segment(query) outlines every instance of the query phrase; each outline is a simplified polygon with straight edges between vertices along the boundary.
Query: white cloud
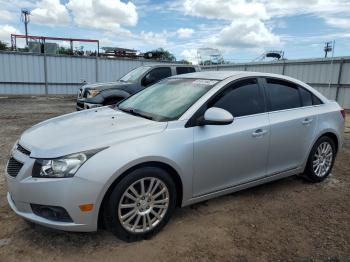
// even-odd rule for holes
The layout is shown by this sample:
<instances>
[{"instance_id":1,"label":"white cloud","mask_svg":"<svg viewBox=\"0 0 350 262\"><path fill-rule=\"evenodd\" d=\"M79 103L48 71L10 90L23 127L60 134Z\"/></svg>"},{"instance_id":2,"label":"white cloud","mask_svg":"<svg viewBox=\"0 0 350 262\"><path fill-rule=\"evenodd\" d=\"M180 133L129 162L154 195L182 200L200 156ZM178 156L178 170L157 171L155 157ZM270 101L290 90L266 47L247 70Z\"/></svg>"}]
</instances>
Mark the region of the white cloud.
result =
<instances>
[{"instance_id":1,"label":"white cloud","mask_svg":"<svg viewBox=\"0 0 350 262\"><path fill-rule=\"evenodd\" d=\"M184 5L185 13L189 15L194 15L214 19L219 19L230 20L243 18L247 18L268 19L269 17L266 11L264 4L254 1L254 2L243 0L205 0L207 1L199 0L185 0Z\"/></svg>"},{"instance_id":2,"label":"white cloud","mask_svg":"<svg viewBox=\"0 0 350 262\"><path fill-rule=\"evenodd\" d=\"M194 30L190 28L181 28L177 30L178 37L181 38L187 38L191 37L194 32Z\"/></svg>"},{"instance_id":3,"label":"white cloud","mask_svg":"<svg viewBox=\"0 0 350 262\"><path fill-rule=\"evenodd\" d=\"M228 26L224 27L218 35L213 38L213 42L220 46L233 47L246 47L250 48L257 46L265 46L263 47L271 46L275 46L280 44L280 40L278 36L274 35L269 29L267 29L264 23L256 19L247 19L245 20L238 20L234 21Z\"/></svg>"},{"instance_id":4,"label":"white cloud","mask_svg":"<svg viewBox=\"0 0 350 262\"><path fill-rule=\"evenodd\" d=\"M61 4L59 0L42 0L36 4L36 8L31 11L31 21L34 23L52 26L61 26L66 25L70 23L70 17L67 9L65 5Z\"/></svg>"},{"instance_id":5,"label":"white cloud","mask_svg":"<svg viewBox=\"0 0 350 262\"><path fill-rule=\"evenodd\" d=\"M139 37L141 41L142 41L155 47L163 47L167 45L167 32L165 31L161 33L148 32L142 31Z\"/></svg>"},{"instance_id":6,"label":"white cloud","mask_svg":"<svg viewBox=\"0 0 350 262\"><path fill-rule=\"evenodd\" d=\"M350 2L347 0L259 0L264 3L269 14L275 16L284 16L302 14L313 14L319 16L327 14L334 14L345 13L349 12L350 8Z\"/></svg>"},{"instance_id":7,"label":"white cloud","mask_svg":"<svg viewBox=\"0 0 350 262\"><path fill-rule=\"evenodd\" d=\"M138 14L135 6L132 2L125 3L118 0L70 0L67 5L68 8L72 13L74 17L74 21L78 26L83 27L87 27L99 29L103 29L107 31L112 31L124 33L128 33L129 32L120 26L135 26L138 21Z\"/></svg>"},{"instance_id":8,"label":"white cloud","mask_svg":"<svg viewBox=\"0 0 350 262\"><path fill-rule=\"evenodd\" d=\"M14 14L9 12L10 11L4 10L0 10L0 21L8 22L14 19Z\"/></svg>"},{"instance_id":9,"label":"white cloud","mask_svg":"<svg viewBox=\"0 0 350 262\"><path fill-rule=\"evenodd\" d=\"M201 17L228 24L224 25L222 29L216 29L209 32L206 30L208 37L203 36L200 31L196 34L201 36L200 42L206 46L219 47L225 50L236 48L248 48L252 50L256 49L273 48L281 47L284 43L280 40L284 37L276 34L273 29L277 27L283 27L282 18L287 16L304 15L316 16L324 20L329 26L349 31L350 27L350 0L256 0L252 1L248 0L184 0L181 10L188 15Z\"/></svg>"},{"instance_id":10,"label":"white cloud","mask_svg":"<svg viewBox=\"0 0 350 262\"><path fill-rule=\"evenodd\" d=\"M324 21L330 26L342 29L350 29L350 0L307 0L309 1L301 0L260 0L263 1L269 14L273 17L281 17L298 15L303 14L313 15L325 20Z\"/></svg>"},{"instance_id":11,"label":"white cloud","mask_svg":"<svg viewBox=\"0 0 350 262\"><path fill-rule=\"evenodd\" d=\"M337 28L350 29L350 17L348 18L329 17L328 17L325 18L327 24L329 24L329 25Z\"/></svg>"},{"instance_id":12,"label":"white cloud","mask_svg":"<svg viewBox=\"0 0 350 262\"><path fill-rule=\"evenodd\" d=\"M181 58L186 60L192 63L193 64L198 64L198 60L197 51L196 49L187 49L183 50L180 54L180 56Z\"/></svg>"},{"instance_id":13,"label":"white cloud","mask_svg":"<svg viewBox=\"0 0 350 262\"><path fill-rule=\"evenodd\" d=\"M196 0L185 0L183 7L184 7L186 14L203 17L211 19L228 21L230 23L219 30L214 30L208 38L204 39L204 44L226 48L243 48L270 47L278 45L281 43L279 37L272 32L267 26L266 24L271 18L267 11L265 4L263 0L259 1L235 0L210 0L206 1Z\"/></svg>"},{"instance_id":14,"label":"white cloud","mask_svg":"<svg viewBox=\"0 0 350 262\"><path fill-rule=\"evenodd\" d=\"M10 43L10 35L13 34L19 34L20 32L15 28L9 25L0 25L0 40L6 42L6 43Z\"/></svg>"}]
</instances>

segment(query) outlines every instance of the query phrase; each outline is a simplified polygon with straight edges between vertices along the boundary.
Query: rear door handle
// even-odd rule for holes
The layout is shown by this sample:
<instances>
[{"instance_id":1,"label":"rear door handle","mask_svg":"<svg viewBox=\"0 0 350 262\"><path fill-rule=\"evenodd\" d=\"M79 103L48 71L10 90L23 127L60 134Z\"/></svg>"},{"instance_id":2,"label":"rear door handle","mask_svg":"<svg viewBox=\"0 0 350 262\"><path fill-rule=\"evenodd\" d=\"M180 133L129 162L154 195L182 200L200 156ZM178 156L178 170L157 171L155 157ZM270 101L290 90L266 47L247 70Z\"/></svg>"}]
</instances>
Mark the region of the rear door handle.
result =
<instances>
[{"instance_id":1,"label":"rear door handle","mask_svg":"<svg viewBox=\"0 0 350 262\"><path fill-rule=\"evenodd\" d=\"M302 122L303 125L307 125L311 123L313 120L314 119L305 118Z\"/></svg>"},{"instance_id":2,"label":"rear door handle","mask_svg":"<svg viewBox=\"0 0 350 262\"><path fill-rule=\"evenodd\" d=\"M254 137L260 137L266 134L267 132L267 130L259 129L258 129L256 130L252 133L253 138Z\"/></svg>"}]
</instances>

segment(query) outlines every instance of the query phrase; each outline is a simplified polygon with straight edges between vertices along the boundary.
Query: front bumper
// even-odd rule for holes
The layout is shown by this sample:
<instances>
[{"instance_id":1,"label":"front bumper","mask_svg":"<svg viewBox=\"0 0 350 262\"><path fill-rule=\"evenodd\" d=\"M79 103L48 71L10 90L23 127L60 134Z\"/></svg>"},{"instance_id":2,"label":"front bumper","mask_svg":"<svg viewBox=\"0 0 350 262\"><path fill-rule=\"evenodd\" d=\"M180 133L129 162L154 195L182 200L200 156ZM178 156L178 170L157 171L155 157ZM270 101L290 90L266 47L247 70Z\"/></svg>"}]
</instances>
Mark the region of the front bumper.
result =
<instances>
[{"instance_id":1,"label":"front bumper","mask_svg":"<svg viewBox=\"0 0 350 262\"><path fill-rule=\"evenodd\" d=\"M7 200L12 210L18 215L25 219L40 225L56 229L64 230L69 231L84 231L82 232L89 231L96 231L94 230L90 230L88 226L87 225L67 222L52 221L36 215L32 212L32 210L27 209L27 212L23 211L20 211L17 207L10 193L8 191L7 196ZM23 207L23 202L22 204L22 209ZM27 208L29 207L28 205Z\"/></svg>"},{"instance_id":2,"label":"front bumper","mask_svg":"<svg viewBox=\"0 0 350 262\"><path fill-rule=\"evenodd\" d=\"M96 183L80 177L52 179L53 178L32 178L31 173L35 160L24 155L15 150L13 157L24 164L15 178L5 172L7 181L8 189L7 199L10 206L15 213L24 218L38 224L57 229L68 231L77 231L88 232L97 230L98 212L99 207L97 203L97 199L101 188ZM73 222L54 221L35 214L32 209L31 204L62 207L67 211ZM91 203L95 206L91 212L81 212L79 205Z\"/></svg>"},{"instance_id":3,"label":"front bumper","mask_svg":"<svg viewBox=\"0 0 350 262\"><path fill-rule=\"evenodd\" d=\"M80 100L78 99L77 101L76 110L79 111L86 109L90 109L98 107L102 107L104 105L96 103L91 103L85 102L85 100L80 99Z\"/></svg>"}]
</instances>

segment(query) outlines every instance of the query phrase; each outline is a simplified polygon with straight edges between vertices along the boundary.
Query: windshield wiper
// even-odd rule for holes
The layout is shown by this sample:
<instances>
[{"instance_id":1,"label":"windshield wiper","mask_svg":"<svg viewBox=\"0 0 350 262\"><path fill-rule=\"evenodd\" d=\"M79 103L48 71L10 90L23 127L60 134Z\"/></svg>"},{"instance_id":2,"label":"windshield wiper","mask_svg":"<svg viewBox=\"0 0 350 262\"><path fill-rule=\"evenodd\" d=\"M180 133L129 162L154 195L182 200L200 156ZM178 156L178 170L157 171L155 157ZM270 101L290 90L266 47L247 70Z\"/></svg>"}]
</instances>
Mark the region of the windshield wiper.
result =
<instances>
[{"instance_id":1,"label":"windshield wiper","mask_svg":"<svg viewBox=\"0 0 350 262\"><path fill-rule=\"evenodd\" d=\"M118 109L122 111L133 115L138 116L151 120L153 120L153 117L140 112L140 111L137 110L132 108L122 108L118 107Z\"/></svg>"}]
</instances>

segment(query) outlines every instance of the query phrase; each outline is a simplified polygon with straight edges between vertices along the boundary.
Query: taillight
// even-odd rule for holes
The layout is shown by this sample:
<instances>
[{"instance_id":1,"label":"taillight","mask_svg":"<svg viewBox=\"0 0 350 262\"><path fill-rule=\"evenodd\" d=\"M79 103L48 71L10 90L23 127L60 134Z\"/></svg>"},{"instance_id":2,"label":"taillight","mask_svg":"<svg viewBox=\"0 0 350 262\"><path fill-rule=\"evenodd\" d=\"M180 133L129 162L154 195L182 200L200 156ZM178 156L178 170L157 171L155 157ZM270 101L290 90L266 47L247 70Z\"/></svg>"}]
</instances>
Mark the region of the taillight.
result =
<instances>
[{"instance_id":1,"label":"taillight","mask_svg":"<svg viewBox=\"0 0 350 262\"><path fill-rule=\"evenodd\" d=\"M340 111L345 121L346 115L345 109L343 109Z\"/></svg>"}]
</instances>

